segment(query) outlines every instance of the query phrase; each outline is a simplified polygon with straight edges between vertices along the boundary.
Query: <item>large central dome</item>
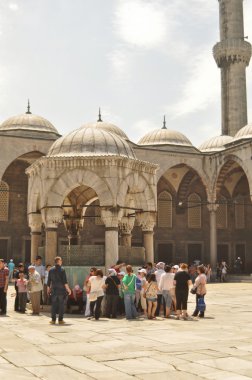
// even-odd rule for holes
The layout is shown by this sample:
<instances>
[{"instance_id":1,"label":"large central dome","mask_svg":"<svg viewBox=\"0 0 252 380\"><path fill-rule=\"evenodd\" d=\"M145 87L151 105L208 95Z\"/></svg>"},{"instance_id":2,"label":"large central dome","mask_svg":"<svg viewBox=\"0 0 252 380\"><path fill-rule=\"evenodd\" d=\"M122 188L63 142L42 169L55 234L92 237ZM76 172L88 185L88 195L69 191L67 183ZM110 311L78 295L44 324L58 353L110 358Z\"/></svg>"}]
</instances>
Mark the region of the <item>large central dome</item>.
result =
<instances>
[{"instance_id":1,"label":"large central dome","mask_svg":"<svg viewBox=\"0 0 252 380\"><path fill-rule=\"evenodd\" d=\"M111 132L106 131L103 129L95 128L91 126L86 126L73 131L67 135L62 137L55 141L48 152L47 156L52 157L75 157L108 156L118 156L130 158L135 158L135 154L127 142L121 137Z\"/></svg>"}]
</instances>

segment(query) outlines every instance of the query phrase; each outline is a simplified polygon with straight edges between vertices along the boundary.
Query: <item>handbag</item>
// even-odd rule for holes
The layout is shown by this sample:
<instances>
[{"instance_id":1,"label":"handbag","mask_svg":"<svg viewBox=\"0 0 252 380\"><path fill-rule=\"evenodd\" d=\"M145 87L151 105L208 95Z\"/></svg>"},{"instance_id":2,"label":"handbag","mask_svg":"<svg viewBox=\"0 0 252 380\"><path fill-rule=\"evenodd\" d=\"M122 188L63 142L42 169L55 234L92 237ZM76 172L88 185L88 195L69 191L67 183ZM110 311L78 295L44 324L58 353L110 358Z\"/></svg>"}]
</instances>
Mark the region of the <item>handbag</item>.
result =
<instances>
[{"instance_id":1,"label":"handbag","mask_svg":"<svg viewBox=\"0 0 252 380\"><path fill-rule=\"evenodd\" d=\"M192 294L196 294L197 292L197 288L198 287L194 288L195 287L191 288L190 293Z\"/></svg>"},{"instance_id":2,"label":"handbag","mask_svg":"<svg viewBox=\"0 0 252 380\"><path fill-rule=\"evenodd\" d=\"M150 283L148 288L147 289L143 294L143 297L146 298L146 294L148 291L151 285L151 283Z\"/></svg>"},{"instance_id":3,"label":"handbag","mask_svg":"<svg viewBox=\"0 0 252 380\"><path fill-rule=\"evenodd\" d=\"M203 297L199 297L198 300L197 305L197 309L198 307L199 312L204 312L206 308L206 305Z\"/></svg>"}]
</instances>

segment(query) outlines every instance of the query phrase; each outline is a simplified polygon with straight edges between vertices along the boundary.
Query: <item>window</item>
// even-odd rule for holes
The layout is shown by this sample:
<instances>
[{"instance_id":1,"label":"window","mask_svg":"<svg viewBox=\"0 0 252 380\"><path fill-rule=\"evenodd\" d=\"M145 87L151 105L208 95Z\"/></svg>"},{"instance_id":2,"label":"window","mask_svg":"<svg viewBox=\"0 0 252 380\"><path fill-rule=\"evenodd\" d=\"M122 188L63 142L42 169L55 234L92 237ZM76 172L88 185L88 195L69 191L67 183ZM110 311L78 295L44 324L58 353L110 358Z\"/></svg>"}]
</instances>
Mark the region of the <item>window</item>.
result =
<instances>
[{"instance_id":1,"label":"window","mask_svg":"<svg viewBox=\"0 0 252 380\"><path fill-rule=\"evenodd\" d=\"M2 181L1 180L0 187L0 221L8 221L9 202L9 188L8 184Z\"/></svg>"},{"instance_id":2,"label":"window","mask_svg":"<svg viewBox=\"0 0 252 380\"><path fill-rule=\"evenodd\" d=\"M164 191L158 195L158 225L159 227L163 227L172 228L172 198L171 194L166 191Z\"/></svg>"},{"instance_id":3,"label":"window","mask_svg":"<svg viewBox=\"0 0 252 380\"><path fill-rule=\"evenodd\" d=\"M226 229L227 227L227 200L226 198L222 196L219 200L219 205L216 212L216 225L217 229Z\"/></svg>"},{"instance_id":4,"label":"window","mask_svg":"<svg viewBox=\"0 0 252 380\"><path fill-rule=\"evenodd\" d=\"M201 228L201 199L199 195L195 193L192 194L188 196L188 227L191 228Z\"/></svg>"},{"instance_id":5,"label":"window","mask_svg":"<svg viewBox=\"0 0 252 380\"><path fill-rule=\"evenodd\" d=\"M244 200L245 199L237 198L235 202L235 228L238 229L244 229L245 227L245 209Z\"/></svg>"}]
</instances>

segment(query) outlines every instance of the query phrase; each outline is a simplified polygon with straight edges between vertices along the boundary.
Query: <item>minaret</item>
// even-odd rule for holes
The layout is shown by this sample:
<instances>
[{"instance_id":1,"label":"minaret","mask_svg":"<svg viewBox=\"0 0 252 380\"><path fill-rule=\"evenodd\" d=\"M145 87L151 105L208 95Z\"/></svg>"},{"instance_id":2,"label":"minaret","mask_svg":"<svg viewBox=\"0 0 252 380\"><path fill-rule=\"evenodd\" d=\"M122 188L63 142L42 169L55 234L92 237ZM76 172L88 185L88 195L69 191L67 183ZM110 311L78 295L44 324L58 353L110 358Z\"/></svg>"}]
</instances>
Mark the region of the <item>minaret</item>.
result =
<instances>
[{"instance_id":1,"label":"minaret","mask_svg":"<svg viewBox=\"0 0 252 380\"><path fill-rule=\"evenodd\" d=\"M237 131L247 124L247 107L246 84L246 66L248 66L251 56L251 46L249 42L244 41L244 31L243 8L243 0L219 0L220 32L220 41L213 47L213 54L216 62L221 71L221 90L222 112L222 134L233 136L237 133Z\"/></svg>"}]
</instances>

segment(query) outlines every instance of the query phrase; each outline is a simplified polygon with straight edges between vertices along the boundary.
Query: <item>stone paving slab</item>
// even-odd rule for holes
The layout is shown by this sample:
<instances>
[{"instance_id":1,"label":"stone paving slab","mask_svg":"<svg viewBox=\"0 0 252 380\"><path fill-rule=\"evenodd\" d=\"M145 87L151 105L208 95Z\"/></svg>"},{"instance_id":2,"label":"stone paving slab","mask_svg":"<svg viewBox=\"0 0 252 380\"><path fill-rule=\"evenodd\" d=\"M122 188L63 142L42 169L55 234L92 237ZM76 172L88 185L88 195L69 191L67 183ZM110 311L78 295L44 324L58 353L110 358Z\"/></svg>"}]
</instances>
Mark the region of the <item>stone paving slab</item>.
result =
<instances>
[{"instance_id":1,"label":"stone paving slab","mask_svg":"<svg viewBox=\"0 0 252 380\"><path fill-rule=\"evenodd\" d=\"M156 380L194 380L210 379L223 380L245 380L252 377L252 334L251 327L252 305L252 284L230 284L212 284L208 285L206 318L187 321L160 318L156 321L142 320L129 322L124 319L110 320L105 318L97 322L88 320L79 315L66 315L67 326L49 325L50 316L44 312L38 317L18 314L13 311L13 298L8 297L8 318L0 317L0 378L17 380L30 379L59 380L76 380L97 379L105 380L115 378L122 380L135 379ZM190 314L194 308L194 297L190 294L188 310Z\"/></svg>"}]
</instances>

